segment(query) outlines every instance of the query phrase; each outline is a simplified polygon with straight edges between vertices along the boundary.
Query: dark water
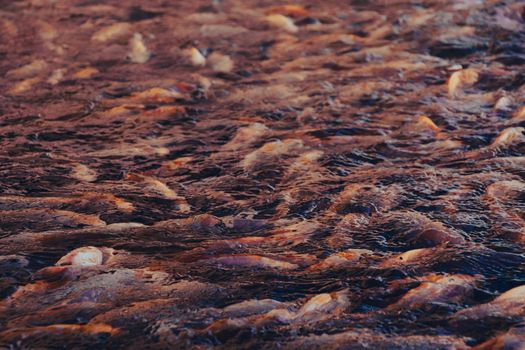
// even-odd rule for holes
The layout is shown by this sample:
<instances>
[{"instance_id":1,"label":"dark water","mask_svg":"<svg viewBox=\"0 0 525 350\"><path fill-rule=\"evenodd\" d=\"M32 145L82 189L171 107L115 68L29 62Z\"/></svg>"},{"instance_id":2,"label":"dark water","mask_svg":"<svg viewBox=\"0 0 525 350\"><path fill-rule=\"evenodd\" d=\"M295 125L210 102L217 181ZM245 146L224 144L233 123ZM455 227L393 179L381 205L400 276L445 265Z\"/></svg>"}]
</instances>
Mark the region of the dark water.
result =
<instances>
[{"instance_id":1,"label":"dark water","mask_svg":"<svg viewBox=\"0 0 525 350\"><path fill-rule=\"evenodd\" d=\"M508 349L525 344L521 329L525 296L520 289L495 302L496 296L525 284L525 77L525 3L518 1L300 1L295 5L266 1L81 1L35 0L0 2L0 226L0 345L9 348L197 348L251 349L296 348L460 349L485 343L486 348L505 348L490 340L505 333Z\"/></svg>"}]
</instances>

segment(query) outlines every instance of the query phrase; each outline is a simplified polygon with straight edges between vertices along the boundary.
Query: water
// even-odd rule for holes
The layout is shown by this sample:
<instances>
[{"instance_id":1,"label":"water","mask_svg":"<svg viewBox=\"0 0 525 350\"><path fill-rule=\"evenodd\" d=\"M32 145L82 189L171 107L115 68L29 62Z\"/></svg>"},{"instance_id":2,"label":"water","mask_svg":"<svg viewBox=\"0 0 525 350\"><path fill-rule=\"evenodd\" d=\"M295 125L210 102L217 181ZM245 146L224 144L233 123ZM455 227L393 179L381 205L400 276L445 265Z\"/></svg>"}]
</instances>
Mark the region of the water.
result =
<instances>
[{"instance_id":1,"label":"water","mask_svg":"<svg viewBox=\"0 0 525 350\"><path fill-rule=\"evenodd\" d=\"M13 1L0 6L0 90L0 344L9 348L316 348L449 348L478 345L522 323L522 301L518 296L513 307L497 304L499 314L464 321L460 311L492 301L499 295L525 283L523 246L525 230L525 128L523 63L524 5L517 1L373 1L301 1L298 6L278 7L271 1L166 2L160 1L33 1ZM477 79L452 86L451 76L462 69L472 69ZM62 266L54 265L69 252L90 245L100 249L88 250ZM134 33L142 33L145 52L129 43ZM132 63L138 56L147 58L145 63Z\"/></svg>"}]
</instances>

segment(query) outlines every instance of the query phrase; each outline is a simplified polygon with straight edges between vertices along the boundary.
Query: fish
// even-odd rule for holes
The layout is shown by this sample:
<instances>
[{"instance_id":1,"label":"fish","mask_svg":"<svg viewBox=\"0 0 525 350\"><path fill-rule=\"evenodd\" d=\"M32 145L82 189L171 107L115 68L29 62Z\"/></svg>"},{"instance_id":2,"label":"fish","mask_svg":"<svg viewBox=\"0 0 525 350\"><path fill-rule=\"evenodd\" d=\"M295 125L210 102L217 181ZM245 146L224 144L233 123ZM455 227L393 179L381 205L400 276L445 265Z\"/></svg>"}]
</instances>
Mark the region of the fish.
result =
<instances>
[{"instance_id":1,"label":"fish","mask_svg":"<svg viewBox=\"0 0 525 350\"><path fill-rule=\"evenodd\" d=\"M431 259L435 257L438 252L436 248L420 248L407 251L393 256L388 258L381 262L380 267L391 267L408 265L413 264L419 264L423 261L427 259Z\"/></svg>"},{"instance_id":2,"label":"fish","mask_svg":"<svg viewBox=\"0 0 525 350\"><path fill-rule=\"evenodd\" d=\"M233 138L227 143L220 148L225 151L236 151L245 148L247 148L250 144L255 142L259 139L270 133L270 129L261 123L253 123L253 124L239 128Z\"/></svg>"},{"instance_id":3,"label":"fish","mask_svg":"<svg viewBox=\"0 0 525 350\"><path fill-rule=\"evenodd\" d=\"M504 349L518 349L525 345L524 333L522 324L517 326L513 327L506 332L486 341L485 342L474 347L473 348L477 350L493 349L497 350Z\"/></svg>"},{"instance_id":4,"label":"fish","mask_svg":"<svg viewBox=\"0 0 525 350\"><path fill-rule=\"evenodd\" d=\"M479 76L479 72L474 69L469 68L460 70L453 73L450 77L447 83L448 94L453 97L458 95L462 88L472 85L477 82Z\"/></svg>"},{"instance_id":5,"label":"fish","mask_svg":"<svg viewBox=\"0 0 525 350\"><path fill-rule=\"evenodd\" d=\"M214 259L218 264L222 265L245 266L249 267L268 268L280 269L289 270L297 269L299 266L295 264L284 261L277 260L270 258L262 256L252 255L225 255Z\"/></svg>"},{"instance_id":6,"label":"fish","mask_svg":"<svg viewBox=\"0 0 525 350\"><path fill-rule=\"evenodd\" d=\"M206 328L203 332L214 333L220 333L227 329L232 329L253 326L259 327L276 322L282 324L303 324L322 321L335 317L348 307L347 290L331 293L325 293L316 295L307 300L299 309L290 311L287 307L279 308L274 308L266 313L240 318L233 318L216 321Z\"/></svg>"},{"instance_id":7,"label":"fish","mask_svg":"<svg viewBox=\"0 0 525 350\"><path fill-rule=\"evenodd\" d=\"M39 326L24 328L14 328L0 333L0 336L6 344L14 344L22 342L35 342L39 340L56 341L65 336L75 337L81 339L84 337L91 338L95 338L101 335L112 335L118 333L118 330L108 325L103 324L91 325L53 324L55 325L43 326Z\"/></svg>"},{"instance_id":8,"label":"fish","mask_svg":"<svg viewBox=\"0 0 525 350\"><path fill-rule=\"evenodd\" d=\"M366 349L373 346L382 349L455 349L460 350L469 348L466 342L466 340L458 337L442 335L417 335L405 336L385 335L373 332L372 330L363 329L361 330L354 330L341 333L316 335L305 337L295 340L289 344L285 345L285 349L342 349L346 348L359 349Z\"/></svg>"},{"instance_id":9,"label":"fish","mask_svg":"<svg viewBox=\"0 0 525 350\"><path fill-rule=\"evenodd\" d=\"M116 23L104 28L100 29L92 35L91 40L97 42L103 43L111 41L115 41L121 38L125 38L131 35L131 30L132 28L130 23L124 22L119 22L121 23Z\"/></svg>"},{"instance_id":10,"label":"fish","mask_svg":"<svg viewBox=\"0 0 525 350\"><path fill-rule=\"evenodd\" d=\"M147 48L144 42L143 37L141 33L134 33L133 37L129 41L130 51L128 56L131 62L139 64L145 63L149 60L151 56L151 52Z\"/></svg>"},{"instance_id":11,"label":"fish","mask_svg":"<svg viewBox=\"0 0 525 350\"><path fill-rule=\"evenodd\" d=\"M55 264L58 266L62 266L66 265L71 266L94 266L106 264L109 262L115 253L114 249L110 248L100 248L89 246L75 249L64 256Z\"/></svg>"},{"instance_id":12,"label":"fish","mask_svg":"<svg viewBox=\"0 0 525 350\"><path fill-rule=\"evenodd\" d=\"M518 286L507 291L501 294L488 303L473 306L459 311L451 317L455 320L459 322L466 320L470 321L477 320L482 320L483 318L498 317L507 318L522 315L523 311L524 296L525 286Z\"/></svg>"},{"instance_id":13,"label":"fish","mask_svg":"<svg viewBox=\"0 0 525 350\"><path fill-rule=\"evenodd\" d=\"M365 249L349 249L347 250L332 254L328 257L324 259L320 262L310 266L308 269L313 270L320 270L324 271L328 269L343 268L347 266L351 266L357 263L358 264L360 260L365 259L367 255L372 257L373 252L369 250Z\"/></svg>"},{"instance_id":14,"label":"fish","mask_svg":"<svg viewBox=\"0 0 525 350\"><path fill-rule=\"evenodd\" d=\"M523 286L525 278L525 143L524 4L519 1L443 0L313 1L288 2L256 1L84 1L29 0L0 2L0 264L0 348L151 349L482 349L523 347Z\"/></svg>"},{"instance_id":15,"label":"fish","mask_svg":"<svg viewBox=\"0 0 525 350\"><path fill-rule=\"evenodd\" d=\"M467 275L452 275L446 276L430 275L419 279L422 283L417 287L412 289L404 295L396 302L387 307L387 311L395 311L402 312L406 310L423 307L427 304L438 303L459 303L471 292L475 286L476 277Z\"/></svg>"},{"instance_id":16,"label":"fish","mask_svg":"<svg viewBox=\"0 0 525 350\"><path fill-rule=\"evenodd\" d=\"M114 208L123 212L130 212L134 210L133 204L110 193L105 193L85 192L80 194L64 197L35 197L13 196L0 196L0 209L5 210L12 210L38 208L61 209L70 208L79 211L88 211L97 206L109 209Z\"/></svg>"},{"instance_id":17,"label":"fish","mask_svg":"<svg viewBox=\"0 0 525 350\"><path fill-rule=\"evenodd\" d=\"M106 222L100 219L98 215L82 214L66 210L50 209L29 208L18 210L0 210L0 222L2 226L1 232L10 232L23 229L28 223L33 222L35 226L40 228L40 230L45 229L73 227L96 226L106 226Z\"/></svg>"},{"instance_id":18,"label":"fish","mask_svg":"<svg viewBox=\"0 0 525 350\"><path fill-rule=\"evenodd\" d=\"M336 200L332 208L332 210L339 214L358 213L370 214L376 212L383 211L387 211L393 208L398 200L399 200L401 189L393 186L387 190L384 190L372 185L367 185L358 183L347 185Z\"/></svg>"},{"instance_id":19,"label":"fish","mask_svg":"<svg viewBox=\"0 0 525 350\"><path fill-rule=\"evenodd\" d=\"M292 154L298 150L302 149L304 146L302 141L297 139L288 139L283 141L279 140L266 143L258 149L248 154L241 162L241 166L247 171L251 169L254 169L257 165L267 161Z\"/></svg>"}]
</instances>

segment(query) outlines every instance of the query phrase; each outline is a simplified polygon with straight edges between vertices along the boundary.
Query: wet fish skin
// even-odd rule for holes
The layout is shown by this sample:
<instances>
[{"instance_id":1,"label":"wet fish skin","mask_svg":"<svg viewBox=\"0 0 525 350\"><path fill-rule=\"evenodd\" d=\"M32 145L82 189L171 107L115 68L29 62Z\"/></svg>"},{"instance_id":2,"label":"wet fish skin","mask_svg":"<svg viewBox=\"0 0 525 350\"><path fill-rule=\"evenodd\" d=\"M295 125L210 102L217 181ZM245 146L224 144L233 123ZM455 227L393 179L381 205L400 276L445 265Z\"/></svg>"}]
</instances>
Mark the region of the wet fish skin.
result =
<instances>
[{"instance_id":1,"label":"wet fish skin","mask_svg":"<svg viewBox=\"0 0 525 350\"><path fill-rule=\"evenodd\" d=\"M421 285L411 290L395 303L388 306L386 310L402 312L406 310L422 307L426 304L437 303L458 303L465 299L475 286L476 277L465 275L453 275L447 276L432 275L421 278Z\"/></svg>"}]
</instances>

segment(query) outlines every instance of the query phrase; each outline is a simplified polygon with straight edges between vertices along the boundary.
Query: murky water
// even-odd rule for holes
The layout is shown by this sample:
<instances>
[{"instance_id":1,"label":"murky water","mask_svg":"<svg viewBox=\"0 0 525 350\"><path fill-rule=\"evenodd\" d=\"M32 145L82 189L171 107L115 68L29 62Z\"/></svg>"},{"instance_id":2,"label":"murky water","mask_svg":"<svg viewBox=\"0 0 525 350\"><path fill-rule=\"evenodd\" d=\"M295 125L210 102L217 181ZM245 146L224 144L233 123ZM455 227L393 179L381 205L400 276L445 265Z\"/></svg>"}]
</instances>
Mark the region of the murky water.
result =
<instances>
[{"instance_id":1,"label":"murky water","mask_svg":"<svg viewBox=\"0 0 525 350\"><path fill-rule=\"evenodd\" d=\"M525 312L525 221L525 3L518 1L301 1L291 4L269 1L92 1L33 0L29 1L0 1L0 265L0 347L17 348L193 348L253 349L296 348L461 349L476 346L480 349L518 348L525 345L522 323Z\"/></svg>"}]
</instances>

